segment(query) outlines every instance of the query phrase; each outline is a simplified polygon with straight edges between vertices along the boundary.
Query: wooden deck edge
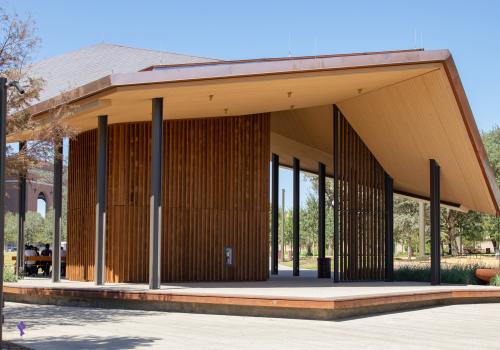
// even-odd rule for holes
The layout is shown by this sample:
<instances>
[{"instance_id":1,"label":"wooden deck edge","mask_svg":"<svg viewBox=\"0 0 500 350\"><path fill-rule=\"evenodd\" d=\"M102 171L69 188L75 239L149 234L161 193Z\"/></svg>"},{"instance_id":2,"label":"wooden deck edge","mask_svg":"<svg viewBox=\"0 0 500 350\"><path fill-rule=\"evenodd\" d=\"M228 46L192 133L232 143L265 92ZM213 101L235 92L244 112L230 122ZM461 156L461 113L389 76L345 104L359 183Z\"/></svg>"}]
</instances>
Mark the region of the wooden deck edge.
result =
<instances>
[{"instance_id":1,"label":"wooden deck edge","mask_svg":"<svg viewBox=\"0 0 500 350\"><path fill-rule=\"evenodd\" d=\"M82 306L89 307L148 310L157 311L182 312L251 316L315 319L322 320L332 320L388 312L402 311L418 308L454 304L494 302L500 302L500 290L487 291L483 290L462 290L435 292L421 292L371 296L364 296L342 300L302 299L236 296L195 295L160 293L135 291L95 290L56 288L16 287L6 286L4 290L6 301L67 306Z\"/></svg>"}]
</instances>

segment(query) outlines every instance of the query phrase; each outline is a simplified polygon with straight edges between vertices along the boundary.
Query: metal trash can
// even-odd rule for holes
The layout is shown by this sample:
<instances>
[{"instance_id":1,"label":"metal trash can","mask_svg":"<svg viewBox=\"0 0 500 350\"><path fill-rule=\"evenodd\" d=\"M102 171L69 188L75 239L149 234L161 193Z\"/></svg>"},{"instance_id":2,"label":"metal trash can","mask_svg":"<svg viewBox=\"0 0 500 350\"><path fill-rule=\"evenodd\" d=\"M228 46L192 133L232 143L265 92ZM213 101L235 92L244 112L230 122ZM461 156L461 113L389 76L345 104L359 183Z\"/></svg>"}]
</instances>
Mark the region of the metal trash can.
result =
<instances>
[{"instance_id":1,"label":"metal trash can","mask_svg":"<svg viewBox=\"0 0 500 350\"><path fill-rule=\"evenodd\" d=\"M317 268L318 278L331 278L331 258L318 258L317 261Z\"/></svg>"}]
</instances>

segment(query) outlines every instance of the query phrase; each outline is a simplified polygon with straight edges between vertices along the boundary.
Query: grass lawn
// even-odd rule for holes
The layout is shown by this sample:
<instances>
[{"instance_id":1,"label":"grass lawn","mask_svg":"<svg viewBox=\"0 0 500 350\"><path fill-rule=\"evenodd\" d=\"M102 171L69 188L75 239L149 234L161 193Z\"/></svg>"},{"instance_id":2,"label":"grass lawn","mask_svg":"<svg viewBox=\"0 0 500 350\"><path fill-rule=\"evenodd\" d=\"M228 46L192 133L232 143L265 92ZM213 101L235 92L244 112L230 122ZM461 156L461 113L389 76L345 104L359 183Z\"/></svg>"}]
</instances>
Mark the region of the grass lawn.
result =
<instances>
[{"instance_id":1,"label":"grass lawn","mask_svg":"<svg viewBox=\"0 0 500 350\"><path fill-rule=\"evenodd\" d=\"M448 265L478 265L488 267L498 267L499 263L498 259L492 254L486 255L485 253L484 255L478 254L479 255L459 256L441 256L441 264ZM406 257L395 257L395 266L401 265L416 264L414 265L430 264L430 259L428 255L425 260L420 260L414 257L410 260Z\"/></svg>"},{"instance_id":2,"label":"grass lawn","mask_svg":"<svg viewBox=\"0 0 500 350\"><path fill-rule=\"evenodd\" d=\"M13 268L15 265L15 260L12 260L12 256L16 256L16 252L4 252L4 264L5 268Z\"/></svg>"},{"instance_id":3,"label":"grass lawn","mask_svg":"<svg viewBox=\"0 0 500 350\"><path fill-rule=\"evenodd\" d=\"M316 270L317 268L317 256L301 256L300 258L300 262L299 264L301 269L309 269ZM282 265L289 267L293 267L293 261L291 260L289 261L281 262L280 260L279 264ZM330 256L329 258L332 258L332 260L334 259ZM332 267L332 272L333 270L333 265Z\"/></svg>"},{"instance_id":4,"label":"grass lawn","mask_svg":"<svg viewBox=\"0 0 500 350\"><path fill-rule=\"evenodd\" d=\"M476 265L488 267L499 267L499 262L494 255L472 255L470 256L462 256L458 257L446 256L441 256L441 264L450 266L461 265ZM410 260L405 257L395 257L395 267L411 265L417 266L428 265L430 264L430 259L428 255L425 260L420 260L414 257ZM317 256L301 256L299 265L301 269L308 269L317 270ZM293 267L293 260L283 262L279 261L279 264L289 267ZM333 270L333 263L332 265L332 272Z\"/></svg>"},{"instance_id":5,"label":"grass lawn","mask_svg":"<svg viewBox=\"0 0 500 350\"><path fill-rule=\"evenodd\" d=\"M5 282L13 282L17 281L17 278L14 272L15 272L15 261L11 257L16 255L16 252L4 252L4 275L3 277Z\"/></svg>"}]
</instances>

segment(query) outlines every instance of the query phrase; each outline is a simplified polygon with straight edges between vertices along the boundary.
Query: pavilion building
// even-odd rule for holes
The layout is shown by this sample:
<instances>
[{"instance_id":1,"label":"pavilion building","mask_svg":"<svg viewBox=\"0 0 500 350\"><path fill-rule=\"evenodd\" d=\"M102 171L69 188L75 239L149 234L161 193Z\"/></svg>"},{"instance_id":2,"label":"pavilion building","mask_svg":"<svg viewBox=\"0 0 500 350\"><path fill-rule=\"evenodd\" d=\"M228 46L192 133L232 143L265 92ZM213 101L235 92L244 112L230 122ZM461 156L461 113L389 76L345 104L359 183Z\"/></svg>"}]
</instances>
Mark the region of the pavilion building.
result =
<instances>
[{"instance_id":1,"label":"pavilion building","mask_svg":"<svg viewBox=\"0 0 500 350\"><path fill-rule=\"evenodd\" d=\"M500 193L451 54L446 50L418 50L229 61L222 61L107 45L98 45L33 66L38 70L55 73L45 96L29 110L38 121L50 120L52 108L65 104L75 106L64 122L78 130L78 135L69 142L67 279L104 282L148 282L153 290L166 281L238 281L263 280L278 272L278 166L293 168L294 199L293 238L294 275L299 275L299 174L301 170L319 175L319 259L325 258L325 177L331 177L334 182L334 240L333 281L392 280L393 267L393 193L430 201L432 283L440 283L440 232L439 211L441 204L459 210L474 210L499 216ZM29 140L37 135L24 133L9 136L9 142ZM60 186L61 161L56 158L54 187ZM75 79L66 93L66 87L63 75ZM56 212L61 199L55 187L54 205ZM55 244L61 232L56 221ZM60 257L53 256L56 270Z\"/></svg>"}]
</instances>

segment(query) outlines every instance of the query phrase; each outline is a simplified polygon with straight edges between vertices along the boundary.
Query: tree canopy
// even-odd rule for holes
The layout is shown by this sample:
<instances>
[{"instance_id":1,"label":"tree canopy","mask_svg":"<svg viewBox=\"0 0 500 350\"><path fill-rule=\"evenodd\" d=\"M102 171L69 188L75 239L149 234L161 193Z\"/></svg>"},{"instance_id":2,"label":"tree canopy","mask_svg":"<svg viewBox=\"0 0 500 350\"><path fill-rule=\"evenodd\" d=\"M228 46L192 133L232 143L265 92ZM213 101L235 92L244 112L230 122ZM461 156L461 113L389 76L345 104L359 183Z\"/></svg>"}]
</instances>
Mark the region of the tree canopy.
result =
<instances>
[{"instance_id":1,"label":"tree canopy","mask_svg":"<svg viewBox=\"0 0 500 350\"><path fill-rule=\"evenodd\" d=\"M27 244L36 245L46 243L51 243L53 238L54 222L54 214L53 210L49 210L44 218L39 213L30 211L26 213L25 222L25 243ZM17 241L18 218L18 214L10 212L7 212L5 219L5 243L7 244L16 245ZM66 239L66 232L67 232L65 223L63 221L63 228L61 238L64 242Z\"/></svg>"},{"instance_id":2,"label":"tree canopy","mask_svg":"<svg viewBox=\"0 0 500 350\"><path fill-rule=\"evenodd\" d=\"M39 100L40 93L44 86L44 80L31 74L29 67L34 53L40 45L40 39L37 34L35 23L30 17L20 18L16 13L9 13L0 6L0 76L5 77L10 81L18 81L25 91L23 95L14 89L8 89L7 100L7 134L16 134L22 131L29 131L35 136L24 146L26 147L18 152L12 146L8 144L6 164L7 172L11 174L26 173L27 169L36 165L41 161L52 161L54 156L54 144L66 137L71 137L75 131L63 123L71 111L67 105L55 106L48 114L49 120L44 122L36 121L29 112L28 108Z\"/></svg>"}]
</instances>

